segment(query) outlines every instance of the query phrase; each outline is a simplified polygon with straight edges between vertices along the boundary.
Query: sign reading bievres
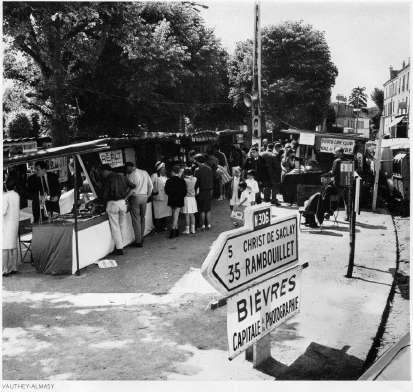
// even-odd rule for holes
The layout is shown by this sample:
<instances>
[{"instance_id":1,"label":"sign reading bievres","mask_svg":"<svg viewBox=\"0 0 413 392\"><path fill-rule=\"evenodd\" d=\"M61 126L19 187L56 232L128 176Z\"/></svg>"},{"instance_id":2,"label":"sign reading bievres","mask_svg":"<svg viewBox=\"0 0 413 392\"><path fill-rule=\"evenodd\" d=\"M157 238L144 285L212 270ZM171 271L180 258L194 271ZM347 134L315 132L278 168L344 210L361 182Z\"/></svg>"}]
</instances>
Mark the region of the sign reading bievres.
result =
<instances>
[{"instance_id":1,"label":"sign reading bievres","mask_svg":"<svg viewBox=\"0 0 413 392\"><path fill-rule=\"evenodd\" d=\"M263 337L276 327L290 318L300 311L301 301L301 287L300 283L301 273L301 267L294 267L259 284L241 292L229 298L227 302L227 329L229 352L229 358L233 358Z\"/></svg>"}]
</instances>

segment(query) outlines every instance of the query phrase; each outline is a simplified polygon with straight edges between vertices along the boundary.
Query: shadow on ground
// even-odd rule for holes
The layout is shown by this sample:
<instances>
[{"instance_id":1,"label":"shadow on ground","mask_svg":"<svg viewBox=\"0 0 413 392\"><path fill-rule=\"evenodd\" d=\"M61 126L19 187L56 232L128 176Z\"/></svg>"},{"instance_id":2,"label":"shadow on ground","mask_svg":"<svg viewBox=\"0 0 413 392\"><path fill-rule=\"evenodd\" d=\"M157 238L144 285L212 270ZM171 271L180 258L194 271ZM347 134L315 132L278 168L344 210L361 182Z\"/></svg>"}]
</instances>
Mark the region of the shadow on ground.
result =
<instances>
[{"instance_id":1,"label":"shadow on ground","mask_svg":"<svg viewBox=\"0 0 413 392\"><path fill-rule=\"evenodd\" d=\"M340 350L336 349L313 342L307 347L305 352L300 356L289 366L283 364L272 358L269 359L257 369L263 372L274 377L278 380L356 380L362 373L363 361L354 356L347 354L349 346L345 346Z\"/></svg>"}]
</instances>

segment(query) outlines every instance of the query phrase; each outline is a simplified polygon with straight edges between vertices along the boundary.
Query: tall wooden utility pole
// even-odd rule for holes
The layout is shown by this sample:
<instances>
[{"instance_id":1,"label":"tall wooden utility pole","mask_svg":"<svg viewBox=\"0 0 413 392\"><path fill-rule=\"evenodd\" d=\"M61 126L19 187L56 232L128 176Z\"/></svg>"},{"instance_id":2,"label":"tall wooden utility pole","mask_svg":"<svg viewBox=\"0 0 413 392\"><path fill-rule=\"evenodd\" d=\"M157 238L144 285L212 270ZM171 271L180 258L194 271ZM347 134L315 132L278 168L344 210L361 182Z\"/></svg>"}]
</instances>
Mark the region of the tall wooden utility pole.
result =
<instances>
[{"instance_id":1,"label":"tall wooden utility pole","mask_svg":"<svg viewBox=\"0 0 413 392\"><path fill-rule=\"evenodd\" d=\"M251 107L252 111L252 134L253 138L261 138L262 131L261 94L261 36L260 13L260 5L258 0L254 3L254 34L253 57L253 66L252 105Z\"/></svg>"},{"instance_id":2,"label":"tall wooden utility pole","mask_svg":"<svg viewBox=\"0 0 413 392\"><path fill-rule=\"evenodd\" d=\"M384 119L383 115L380 119L379 138L376 144L375 159L375 175L373 193L372 210L375 211L377 206L377 201L379 182L379 177L381 165L382 146L382 142L384 131Z\"/></svg>"}]
</instances>

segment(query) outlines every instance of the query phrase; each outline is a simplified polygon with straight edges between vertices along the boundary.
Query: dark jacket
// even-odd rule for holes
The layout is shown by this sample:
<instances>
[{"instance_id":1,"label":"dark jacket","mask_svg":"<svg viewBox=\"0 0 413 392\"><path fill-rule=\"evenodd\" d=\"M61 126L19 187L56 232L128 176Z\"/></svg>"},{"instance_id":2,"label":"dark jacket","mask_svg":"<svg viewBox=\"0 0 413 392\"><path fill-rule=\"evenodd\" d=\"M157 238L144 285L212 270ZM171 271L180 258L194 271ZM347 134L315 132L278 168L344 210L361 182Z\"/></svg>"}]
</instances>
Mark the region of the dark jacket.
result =
<instances>
[{"instance_id":1,"label":"dark jacket","mask_svg":"<svg viewBox=\"0 0 413 392\"><path fill-rule=\"evenodd\" d=\"M33 201L33 198L38 198L39 192L42 196L45 192L51 197L60 197L61 193L60 182L59 184L58 176L54 173L49 172L46 174L47 178L48 190L46 185L42 183L41 179L37 175L33 175L29 177L28 182L28 191L30 194Z\"/></svg>"},{"instance_id":2,"label":"dark jacket","mask_svg":"<svg viewBox=\"0 0 413 392\"><path fill-rule=\"evenodd\" d=\"M263 159L268 176L268 179L271 184L276 184L280 183L281 173L281 160L278 154L277 155L269 151L265 151L267 152L262 153L261 158Z\"/></svg>"},{"instance_id":3,"label":"dark jacket","mask_svg":"<svg viewBox=\"0 0 413 392\"><path fill-rule=\"evenodd\" d=\"M244 175L246 178L248 170L254 170L255 172L255 178L258 182L262 182L265 183L269 182L269 176L264 159L260 156L259 155L257 159L251 158L253 157L248 157L244 165Z\"/></svg>"},{"instance_id":4,"label":"dark jacket","mask_svg":"<svg viewBox=\"0 0 413 392\"><path fill-rule=\"evenodd\" d=\"M105 202L111 201L115 201L125 199L128 193L131 189L135 188L135 185L130 182L123 174L113 172L104 180L103 189L103 197L102 197Z\"/></svg>"},{"instance_id":5,"label":"dark jacket","mask_svg":"<svg viewBox=\"0 0 413 392\"><path fill-rule=\"evenodd\" d=\"M181 178L177 176L173 176L167 180L165 184L165 192L168 196L168 206L175 208L179 208L184 206L184 199L187 193L187 189L185 181Z\"/></svg>"},{"instance_id":6,"label":"dark jacket","mask_svg":"<svg viewBox=\"0 0 413 392\"><path fill-rule=\"evenodd\" d=\"M205 164L200 164L198 168L196 169L194 174L197 179L197 187L201 191L212 190L213 188L213 172L211 168L207 165Z\"/></svg>"}]
</instances>

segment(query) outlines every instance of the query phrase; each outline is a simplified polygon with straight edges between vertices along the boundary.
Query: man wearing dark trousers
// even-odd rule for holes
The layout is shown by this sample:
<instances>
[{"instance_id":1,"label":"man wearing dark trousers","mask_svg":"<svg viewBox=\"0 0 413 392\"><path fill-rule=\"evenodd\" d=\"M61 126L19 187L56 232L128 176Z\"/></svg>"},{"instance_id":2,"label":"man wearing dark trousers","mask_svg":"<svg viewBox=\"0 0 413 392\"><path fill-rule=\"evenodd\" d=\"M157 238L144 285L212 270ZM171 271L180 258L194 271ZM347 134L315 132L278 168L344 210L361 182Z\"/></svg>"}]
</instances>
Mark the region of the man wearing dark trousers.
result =
<instances>
[{"instance_id":1,"label":"man wearing dark trousers","mask_svg":"<svg viewBox=\"0 0 413 392\"><path fill-rule=\"evenodd\" d=\"M37 223L51 217L53 212L60 213L59 200L61 193L60 183L56 174L47 171L47 167L46 163L42 161L35 162L35 175L29 177L28 182L28 191L32 199L32 208L34 223Z\"/></svg>"}]
</instances>

